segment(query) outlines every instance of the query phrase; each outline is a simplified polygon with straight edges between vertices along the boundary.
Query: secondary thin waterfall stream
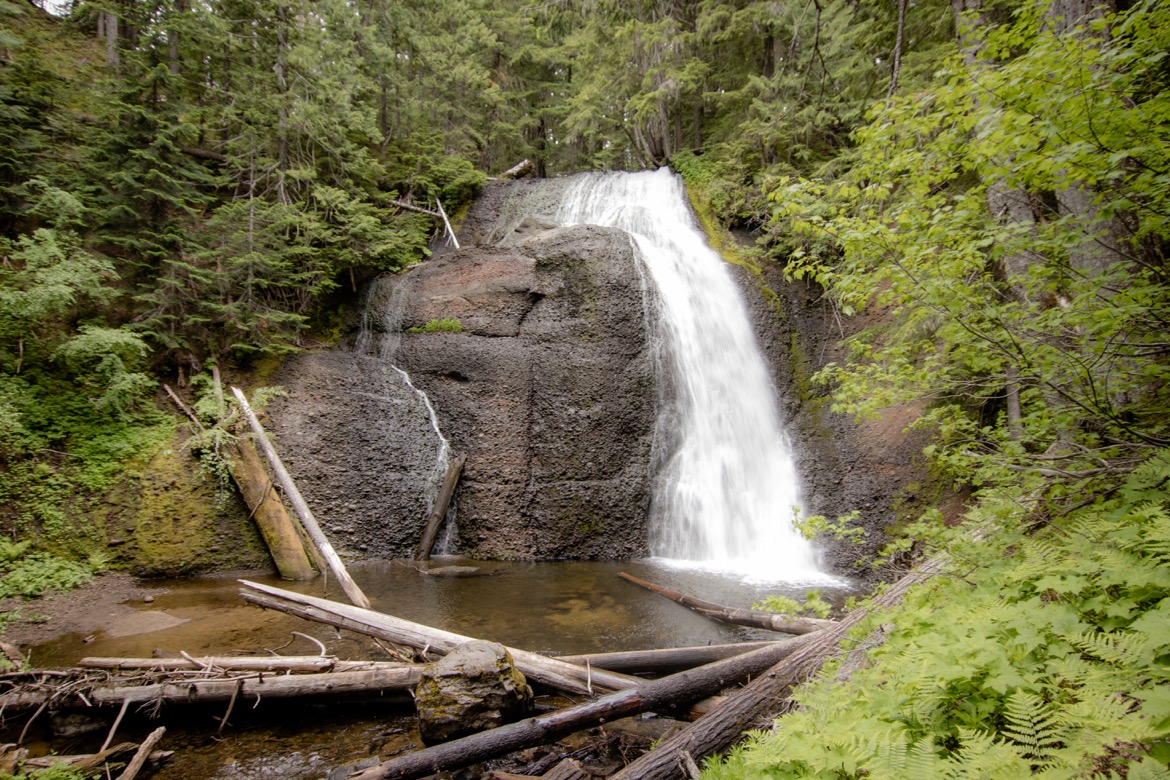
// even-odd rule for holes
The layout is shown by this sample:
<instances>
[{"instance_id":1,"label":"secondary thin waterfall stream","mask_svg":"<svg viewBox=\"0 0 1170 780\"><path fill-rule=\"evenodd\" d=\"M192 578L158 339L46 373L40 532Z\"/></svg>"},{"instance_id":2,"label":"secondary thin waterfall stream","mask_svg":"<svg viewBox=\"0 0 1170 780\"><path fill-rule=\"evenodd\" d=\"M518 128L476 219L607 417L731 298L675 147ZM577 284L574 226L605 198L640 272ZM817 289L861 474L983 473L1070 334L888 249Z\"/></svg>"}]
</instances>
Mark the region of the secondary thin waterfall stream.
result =
<instances>
[{"instance_id":1,"label":"secondary thin waterfall stream","mask_svg":"<svg viewBox=\"0 0 1170 780\"><path fill-rule=\"evenodd\" d=\"M633 237L654 283L660 307L658 320L671 378L672 395L660 415L659 431L661 471L654 496L651 546L654 555L773 580L822 580L814 547L797 532L793 522L801 504L801 489L794 461L778 412L775 391L753 333L744 302L722 259L707 244L692 215L681 180L665 168L655 172L587 174L574 177L564 195L555 219L562 224L594 224L621 228Z\"/></svg>"}]
</instances>

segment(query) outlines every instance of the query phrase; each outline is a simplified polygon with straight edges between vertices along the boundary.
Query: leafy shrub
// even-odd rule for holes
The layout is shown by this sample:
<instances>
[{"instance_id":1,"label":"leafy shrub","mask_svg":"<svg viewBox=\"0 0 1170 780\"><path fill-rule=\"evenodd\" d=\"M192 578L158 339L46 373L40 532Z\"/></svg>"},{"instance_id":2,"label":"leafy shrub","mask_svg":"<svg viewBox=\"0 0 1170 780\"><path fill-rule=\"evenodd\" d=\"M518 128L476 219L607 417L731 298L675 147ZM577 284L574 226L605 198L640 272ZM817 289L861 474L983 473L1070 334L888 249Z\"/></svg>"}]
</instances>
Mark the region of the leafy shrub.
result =
<instances>
[{"instance_id":1,"label":"leafy shrub","mask_svg":"<svg viewBox=\"0 0 1170 780\"><path fill-rule=\"evenodd\" d=\"M29 597L37 596L53 591L61 591L73 589L90 581L94 574L89 566L68 560L46 553L34 553L12 563L6 563L7 572L0 578L0 598L16 596Z\"/></svg>"}]
</instances>

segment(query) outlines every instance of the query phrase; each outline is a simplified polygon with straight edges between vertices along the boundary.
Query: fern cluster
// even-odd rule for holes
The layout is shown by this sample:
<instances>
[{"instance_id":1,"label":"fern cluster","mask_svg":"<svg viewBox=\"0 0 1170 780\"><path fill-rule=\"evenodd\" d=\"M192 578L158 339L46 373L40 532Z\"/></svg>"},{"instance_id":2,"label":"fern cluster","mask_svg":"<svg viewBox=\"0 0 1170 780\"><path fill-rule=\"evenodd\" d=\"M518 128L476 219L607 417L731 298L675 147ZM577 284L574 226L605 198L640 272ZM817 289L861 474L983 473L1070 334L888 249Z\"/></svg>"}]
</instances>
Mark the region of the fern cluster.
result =
<instances>
[{"instance_id":1,"label":"fern cluster","mask_svg":"<svg viewBox=\"0 0 1170 780\"><path fill-rule=\"evenodd\" d=\"M703 774L707 780L734 778L1004 778L1035 777L1166 778L1170 752L1170 452L1162 451L1130 477L1113 502L1084 509L1035 536L1003 531L980 542L991 552L975 566L956 562L954 576L939 578L910 597L899 609L872 618L897 626L888 642L872 654L872 666L837 684L830 672L798 693L799 709Z\"/></svg>"}]
</instances>

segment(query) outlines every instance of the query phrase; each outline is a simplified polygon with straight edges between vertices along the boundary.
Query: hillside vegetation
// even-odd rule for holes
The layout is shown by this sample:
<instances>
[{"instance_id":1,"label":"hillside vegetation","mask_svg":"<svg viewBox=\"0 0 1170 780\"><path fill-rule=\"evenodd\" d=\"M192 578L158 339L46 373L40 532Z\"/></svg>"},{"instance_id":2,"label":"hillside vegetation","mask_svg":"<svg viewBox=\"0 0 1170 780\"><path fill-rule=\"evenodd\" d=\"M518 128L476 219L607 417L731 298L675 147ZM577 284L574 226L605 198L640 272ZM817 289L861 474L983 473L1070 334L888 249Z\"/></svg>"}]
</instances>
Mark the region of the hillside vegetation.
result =
<instances>
[{"instance_id":1,"label":"hillside vegetation","mask_svg":"<svg viewBox=\"0 0 1170 780\"><path fill-rule=\"evenodd\" d=\"M722 226L759 232L758 261L780 263L794 280L819 286L841 317L881 308L889 324L850 339L849 358L816 377L841 411L864 416L892 403L920 401L938 475L973 489L970 513L957 528L930 511L893 543L890 561L921 553L947 555L951 571L880 621L892 627L868 668L809 686L776 729L707 772L709 777L1168 777L1170 606L1170 375L1170 265L1170 7L1155 0L1094 7L1090 2L993 0L709 0L520 2L516 0L76 0L59 19L25 3L0 0L0 519L13 544L0 551L6 572L32 559L38 571L102 551L106 540L91 504L173 437L174 422L155 407L157 383L195 377L212 365L244 368L325 337L337 293L425 258L435 220L401 205L459 207L489 175L531 158L540 174L672 164Z\"/></svg>"}]
</instances>

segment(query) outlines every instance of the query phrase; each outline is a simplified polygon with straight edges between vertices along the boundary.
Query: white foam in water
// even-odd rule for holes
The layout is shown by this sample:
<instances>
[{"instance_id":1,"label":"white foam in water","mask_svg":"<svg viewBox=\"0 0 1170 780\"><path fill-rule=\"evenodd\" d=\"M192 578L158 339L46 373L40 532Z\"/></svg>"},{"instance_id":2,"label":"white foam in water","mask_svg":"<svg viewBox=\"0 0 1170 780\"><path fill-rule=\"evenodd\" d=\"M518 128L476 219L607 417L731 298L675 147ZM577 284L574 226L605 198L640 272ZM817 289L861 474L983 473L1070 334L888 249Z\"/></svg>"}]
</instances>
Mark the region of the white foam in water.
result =
<instances>
[{"instance_id":1,"label":"white foam in water","mask_svg":"<svg viewBox=\"0 0 1170 780\"><path fill-rule=\"evenodd\" d=\"M620 228L633 235L654 283L661 309L658 319L674 379L674 407L659 416L673 428L658 438L671 444L654 495L651 550L660 563L725 571L740 577L770 581L825 583L834 579L821 571L815 547L797 532L792 521L801 504L801 490L791 450L778 413L775 393L739 291L720 257L707 244L690 211L682 182L666 168L655 172L584 174L573 178L555 218L562 224L595 224Z\"/></svg>"}]
</instances>

